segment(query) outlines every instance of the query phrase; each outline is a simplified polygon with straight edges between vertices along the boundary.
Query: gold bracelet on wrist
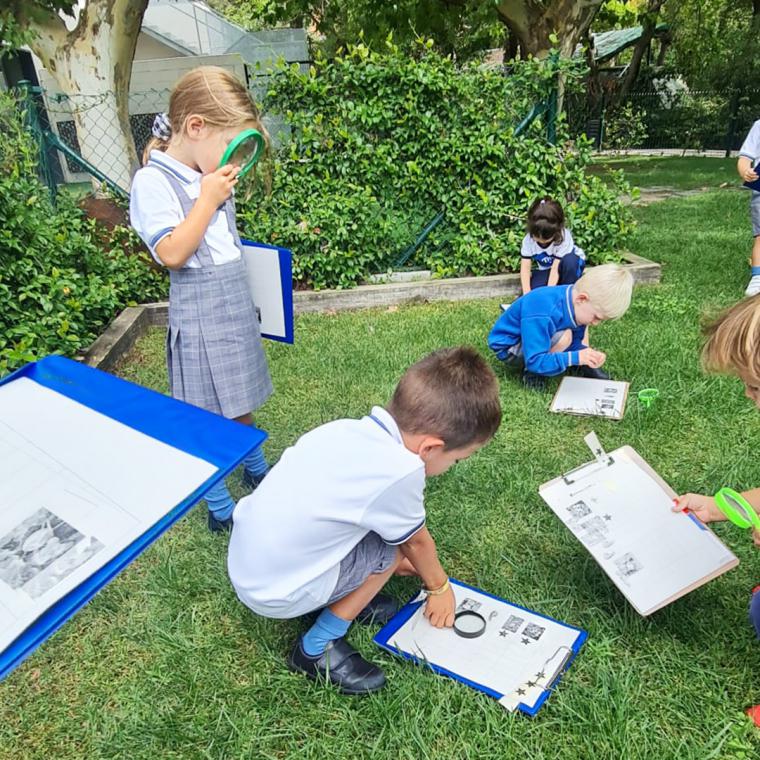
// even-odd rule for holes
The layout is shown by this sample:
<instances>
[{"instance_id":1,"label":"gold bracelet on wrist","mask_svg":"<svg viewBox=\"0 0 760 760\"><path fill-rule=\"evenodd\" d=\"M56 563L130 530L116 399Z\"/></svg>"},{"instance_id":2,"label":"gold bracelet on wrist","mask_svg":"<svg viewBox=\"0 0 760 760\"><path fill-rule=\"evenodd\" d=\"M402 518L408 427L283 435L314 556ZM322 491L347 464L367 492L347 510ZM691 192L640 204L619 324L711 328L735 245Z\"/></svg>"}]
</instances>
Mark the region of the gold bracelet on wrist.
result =
<instances>
[{"instance_id":1,"label":"gold bracelet on wrist","mask_svg":"<svg viewBox=\"0 0 760 760\"><path fill-rule=\"evenodd\" d=\"M435 589L430 589L424 588L423 590L427 596L435 596L440 595L444 593L448 590L450 586L448 577L445 582L439 587Z\"/></svg>"}]
</instances>

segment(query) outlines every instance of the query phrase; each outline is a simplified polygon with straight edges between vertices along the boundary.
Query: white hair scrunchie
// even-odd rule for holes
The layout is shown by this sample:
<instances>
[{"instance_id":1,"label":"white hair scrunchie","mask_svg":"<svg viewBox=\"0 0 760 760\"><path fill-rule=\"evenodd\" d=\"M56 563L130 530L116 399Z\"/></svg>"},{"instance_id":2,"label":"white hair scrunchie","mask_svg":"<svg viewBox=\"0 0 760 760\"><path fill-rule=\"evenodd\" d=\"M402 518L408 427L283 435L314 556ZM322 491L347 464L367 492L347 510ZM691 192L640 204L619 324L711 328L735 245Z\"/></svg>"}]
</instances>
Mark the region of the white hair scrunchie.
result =
<instances>
[{"instance_id":1,"label":"white hair scrunchie","mask_svg":"<svg viewBox=\"0 0 760 760\"><path fill-rule=\"evenodd\" d=\"M152 134L158 139L162 141L167 141L171 138L172 130L170 121L166 113L160 113L155 116L152 127Z\"/></svg>"}]
</instances>

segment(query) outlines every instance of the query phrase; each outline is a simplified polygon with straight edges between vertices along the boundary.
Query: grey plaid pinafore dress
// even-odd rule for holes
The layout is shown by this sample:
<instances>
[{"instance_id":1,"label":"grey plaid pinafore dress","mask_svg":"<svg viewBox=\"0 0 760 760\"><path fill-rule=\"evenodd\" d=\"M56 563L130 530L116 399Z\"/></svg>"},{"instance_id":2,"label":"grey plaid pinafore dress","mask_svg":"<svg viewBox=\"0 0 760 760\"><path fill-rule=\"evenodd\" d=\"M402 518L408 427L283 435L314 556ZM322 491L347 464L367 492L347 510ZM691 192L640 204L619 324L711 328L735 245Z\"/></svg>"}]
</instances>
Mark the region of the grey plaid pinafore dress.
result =
<instances>
[{"instance_id":1,"label":"grey plaid pinafore dress","mask_svg":"<svg viewBox=\"0 0 760 760\"><path fill-rule=\"evenodd\" d=\"M216 214L225 212L229 228L241 253L237 260L216 266L204 238L195 254L201 266L170 270L169 323L166 340L167 362L171 393L173 397L229 418L239 417L260 407L272 393L273 389L263 348L259 324L249 289L241 242L236 227L234 199L230 197ZM184 216L189 213L195 203L172 174L153 164L164 173L179 200Z\"/></svg>"}]
</instances>

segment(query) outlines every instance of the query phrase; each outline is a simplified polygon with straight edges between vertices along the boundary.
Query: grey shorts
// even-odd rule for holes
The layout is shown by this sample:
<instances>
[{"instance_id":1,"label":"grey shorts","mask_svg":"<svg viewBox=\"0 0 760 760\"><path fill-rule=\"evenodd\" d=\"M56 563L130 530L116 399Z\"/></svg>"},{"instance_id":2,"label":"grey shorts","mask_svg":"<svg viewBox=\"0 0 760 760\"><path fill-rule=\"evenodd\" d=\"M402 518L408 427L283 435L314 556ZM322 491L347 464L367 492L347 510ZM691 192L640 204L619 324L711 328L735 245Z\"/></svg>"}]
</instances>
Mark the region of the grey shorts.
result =
<instances>
[{"instance_id":1,"label":"grey shorts","mask_svg":"<svg viewBox=\"0 0 760 760\"><path fill-rule=\"evenodd\" d=\"M755 191L751 191L750 208L750 212L753 234L755 237L760 236L760 192Z\"/></svg>"},{"instance_id":2,"label":"grey shorts","mask_svg":"<svg viewBox=\"0 0 760 760\"><path fill-rule=\"evenodd\" d=\"M397 546L388 544L375 532L369 532L340 563L339 578L326 606L346 596L363 584L370 575L385 572L396 560L399 550Z\"/></svg>"},{"instance_id":3,"label":"grey shorts","mask_svg":"<svg viewBox=\"0 0 760 760\"><path fill-rule=\"evenodd\" d=\"M509 347L507 355L503 361L506 366L513 367L522 367L524 364L524 356L521 342L519 342ZM555 332L551 339L551 347L555 346L562 336L565 330Z\"/></svg>"}]
</instances>

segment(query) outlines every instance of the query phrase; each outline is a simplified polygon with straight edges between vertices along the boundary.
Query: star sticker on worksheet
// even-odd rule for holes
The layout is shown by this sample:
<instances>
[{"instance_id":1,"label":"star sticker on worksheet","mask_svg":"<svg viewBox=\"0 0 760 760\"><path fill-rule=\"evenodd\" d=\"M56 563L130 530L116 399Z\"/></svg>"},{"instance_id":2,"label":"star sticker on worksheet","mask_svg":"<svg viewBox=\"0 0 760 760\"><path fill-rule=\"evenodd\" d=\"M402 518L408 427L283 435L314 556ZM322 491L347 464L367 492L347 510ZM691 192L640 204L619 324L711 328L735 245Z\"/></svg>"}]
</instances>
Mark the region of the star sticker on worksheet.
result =
<instances>
[{"instance_id":1,"label":"star sticker on worksheet","mask_svg":"<svg viewBox=\"0 0 760 760\"><path fill-rule=\"evenodd\" d=\"M531 681L528 681L526 685L530 688L532 688L536 686L536 683Z\"/></svg>"},{"instance_id":2,"label":"star sticker on worksheet","mask_svg":"<svg viewBox=\"0 0 760 760\"><path fill-rule=\"evenodd\" d=\"M527 645L530 644L530 640L527 638L522 638L522 643Z\"/></svg>"},{"instance_id":3,"label":"star sticker on worksheet","mask_svg":"<svg viewBox=\"0 0 760 760\"><path fill-rule=\"evenodd\" d=\"M539 671L536 675L536 679L540 679L545 678L545 674L543 671Z\"/></svg>"},{"instance_id":4,"label":"star sticker on worksheet","mask_svg":"<svg viewBox=\"0 0 760 760\"><path fill-rule=\"evenodd\" d=\"M525 695L526 693L525 689L519 688L515 692L519 695Z\"/></svg>"},{"instance_id":5,"label":"star sticker on worksheet","mask_svg":"<svg viewBox=\"0 0 760 760\"><path fill-rule=\"evenodd\" d=\"M609 514L605 514L603 517L605 521L609 521L612 519L610 515Z\"/></svg>"},{"instance_id":6,"label":"star sticker on worksheet","mask_svg":"<svg viewBox=\"0 0 760 760\"><path fill-rule=\"evenodd\" d=\"M507 630L503 629L499 632L499 634L501 637L505 637L507 634L508 633Z\"/></svg>"}]
</instances>

